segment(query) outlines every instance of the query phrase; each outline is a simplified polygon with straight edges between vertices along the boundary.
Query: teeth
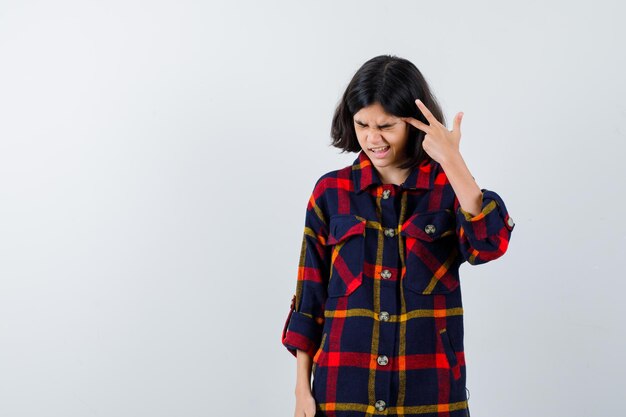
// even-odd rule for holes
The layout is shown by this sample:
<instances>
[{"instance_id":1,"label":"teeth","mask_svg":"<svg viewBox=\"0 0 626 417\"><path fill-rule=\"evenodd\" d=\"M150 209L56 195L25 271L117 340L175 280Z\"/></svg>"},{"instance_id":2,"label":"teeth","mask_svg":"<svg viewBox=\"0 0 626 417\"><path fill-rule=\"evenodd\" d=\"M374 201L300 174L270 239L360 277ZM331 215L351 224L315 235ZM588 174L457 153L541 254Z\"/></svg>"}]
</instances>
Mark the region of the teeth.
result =
<instances>
[{"instance_id":1,"label":"teeth","mask_svg":"<svg viewBox=\"0 0 626 417\"><path fill-rule=\"evenodd\" d=\"M384 147L375 148L371 148L369 149L375 152L387 149L390 146L382 146Z\"/></svg>"}]
</instances>

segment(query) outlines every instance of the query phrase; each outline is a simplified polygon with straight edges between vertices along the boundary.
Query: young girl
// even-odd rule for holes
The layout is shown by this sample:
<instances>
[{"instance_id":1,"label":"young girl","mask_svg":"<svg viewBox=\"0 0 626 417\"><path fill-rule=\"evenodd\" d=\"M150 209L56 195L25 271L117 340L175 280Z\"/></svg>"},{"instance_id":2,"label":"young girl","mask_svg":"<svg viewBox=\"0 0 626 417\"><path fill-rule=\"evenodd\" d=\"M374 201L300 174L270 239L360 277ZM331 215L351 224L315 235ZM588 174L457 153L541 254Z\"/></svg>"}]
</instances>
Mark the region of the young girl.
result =
<instances>
[{"instance_id":1,"label":"young girl","mask_svg":"<svg viewBox=\"0 0 626 417\"><path fill-rule=\"evenodd\" d=\"M316 182L308 202L296 289L281 337L282 343L297 359L296 408L294 417L334 416L347 417L384 415L389 416L454 417L469 416L463 337L464 333L459 267L465 261L472 265L482 264L500 257L506 252L514 223L499 195L476 184L459 151L462 113L456 114L452 131L446 128L442 111L420 71L409 61L394 56L382 55L369 60L355 74L342 97L332 121L332 144L344 152L359 152L352 165L323 174Z\"/></svg>"}]
</instances>

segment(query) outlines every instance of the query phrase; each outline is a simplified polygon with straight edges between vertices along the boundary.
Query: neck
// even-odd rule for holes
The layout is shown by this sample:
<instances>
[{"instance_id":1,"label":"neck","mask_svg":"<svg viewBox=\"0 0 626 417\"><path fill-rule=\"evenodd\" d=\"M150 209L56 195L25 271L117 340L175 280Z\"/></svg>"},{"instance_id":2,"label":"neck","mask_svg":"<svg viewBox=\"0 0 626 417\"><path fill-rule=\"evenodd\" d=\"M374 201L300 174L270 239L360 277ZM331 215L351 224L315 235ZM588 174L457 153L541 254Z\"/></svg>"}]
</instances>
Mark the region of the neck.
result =
<instances>
[{"instance_id":1,"label":"neck","mask_svg":"<svg viewBox=\"0 0 626 417\"><path fill-rule=\"evenodd\" d=\"M374 168L376 169L381 180L385 184L392 184L399 185L403 183L407 178L410 173L410 169L401 169L394 167L385 167L383 168Z\"/></svg>"}]
</instances>

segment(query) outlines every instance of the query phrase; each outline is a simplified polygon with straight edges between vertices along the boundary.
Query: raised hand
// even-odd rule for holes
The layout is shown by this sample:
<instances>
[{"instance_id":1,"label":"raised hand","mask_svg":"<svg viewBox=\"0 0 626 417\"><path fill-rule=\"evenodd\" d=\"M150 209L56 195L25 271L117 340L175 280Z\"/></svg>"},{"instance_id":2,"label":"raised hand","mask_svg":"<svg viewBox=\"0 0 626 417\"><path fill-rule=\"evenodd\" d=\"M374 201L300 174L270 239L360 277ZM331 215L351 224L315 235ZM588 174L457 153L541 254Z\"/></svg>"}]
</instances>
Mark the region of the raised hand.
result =
<instances>
[{"instance_id":1,"label":"raised hand","mask_svg":"<svg viewBox=\"0 0 626 417\"><path fill-rule=\"evenodd\" d=\"M418 98L415 101L418 107L429 123L428 125L412 117L401 117L401 119L426 133L422 145L425 151L433 159L440 164L456 156L457 153L460 153L459 148L461 133L460 126L463 115L463 111L456 114L454 121L454 127L452 131L448 130L447 127L440 123L425 105Z\"/></svg>"}]
</instances>

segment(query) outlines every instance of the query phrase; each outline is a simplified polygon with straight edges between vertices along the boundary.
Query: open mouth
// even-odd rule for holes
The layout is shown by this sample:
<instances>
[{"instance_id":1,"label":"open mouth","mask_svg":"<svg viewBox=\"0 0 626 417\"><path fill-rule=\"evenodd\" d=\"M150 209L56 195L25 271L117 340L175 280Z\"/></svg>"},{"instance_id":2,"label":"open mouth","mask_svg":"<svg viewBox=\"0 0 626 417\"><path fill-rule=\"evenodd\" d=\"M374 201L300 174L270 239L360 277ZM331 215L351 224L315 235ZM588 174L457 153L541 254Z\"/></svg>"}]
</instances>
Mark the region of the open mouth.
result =
<instances>
[{"instance_id":1,"label":"open mouth","mask_svg":"<svg viewBox=\"0 0 626 417\"><path fill-rule=\"evenodd\" d=\"M389 144L388 146L385 146L373 148L367 148L371 151L377 154L383 154L390 148Z\"/></svg>"}]
</instances>

